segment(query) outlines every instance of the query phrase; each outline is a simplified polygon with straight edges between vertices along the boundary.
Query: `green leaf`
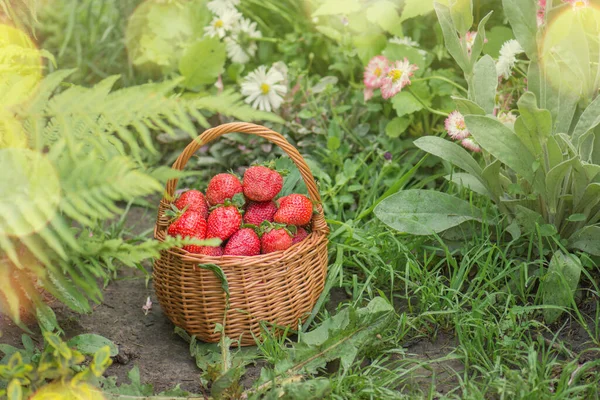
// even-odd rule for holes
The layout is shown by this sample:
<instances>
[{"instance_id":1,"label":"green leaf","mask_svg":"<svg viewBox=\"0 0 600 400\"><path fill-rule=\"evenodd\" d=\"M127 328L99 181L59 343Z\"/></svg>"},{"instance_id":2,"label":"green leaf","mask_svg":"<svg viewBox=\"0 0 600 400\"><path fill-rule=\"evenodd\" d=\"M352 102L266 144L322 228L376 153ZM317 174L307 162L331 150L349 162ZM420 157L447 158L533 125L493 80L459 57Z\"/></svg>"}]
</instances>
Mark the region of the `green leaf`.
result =
<instances>
[{"instance_id":1,"label":"green leaf","mask_svg":"<svg viewBox=\"0 0 600 400\"><path fill-rule=\"evenodd\" d=\"M476 177L480 178L482 173L482 169L474 158L463 148L457 144L435 136L425 136L413 141L414 145L423 150L439 157L449 162Z\"/></svg>"},{"instance_id":2,"label":"green leaf","mask_svg":"<svg viewBox=\"0 0 600 400\"><path fill-rule=\"evenodd\" d=\"M541 152L542 146L545 143L552 132L552 117L550 111L538 108L535 95L531 92L525 92L517 102L520 114L520 122L515 124L515 129L517 134L533 155L539 156ZM517 130L517 125L521 128Z\"/></svg>"},{"instance_id":3,"label":"green leaf","mask_svg":"<svg viewBox=\"0 0 600 400\"><path fill-rule=\"evenodd\" d=\"M452 98L456 105L459 112L464 115L471 115L469 114L478 115L485 115L486 113L484 109L474 102L470 100L464 98L456 97L452 97Z\"/></svg>"},{"instance_id":4,"label":"green leaf","mask_svg":"<svg viewBox=\"0 0 600 400\"><path fill-rule=\"evenodd\" d=\"M556 306L562 308L570 306L573 301L573 296L579 282L582 268L581 262L575 255L562 253L561 251L557 251L553 256L549 264L548 271L543 279L542 296L544 305ZM553 323L559 318L564 310L557 308L544 308L543 311L544 318L547 323Z\"/></svg>"},{"instance_id":5,"label":"green leaf","mask_svg":"<svg viewBox=\"0 0 600 400\"><path fill-rule=\"evenodd\" d=\"M487 113L492 114L495 106L496 91L498 83L498 79L496 75L496 68L494 60L490 56L486 55L479 60L475 65L474 70L474 74L472 82L472 92L474 101Z\"/></svg>"},{"instance_id":6,"label":"green leaf","mask_svg":"<svg viewBox=\"0 0 600 400\"><path fill-rule=\"evenodd\" d=\"M417 235L428 235L441 232L467 221L481 221L481 212L467 202L445 193L427 190L405 190L388 197L378 204L374 211L376 215L383 223L399 231Z\"/></svg>"},{"instance_id":7,"label":"green leaf","mask_svg":"<svg viewBox=\"0 0 600 400\"><path fill-rule=\"evenodd\" d=\"M460 186L471 190L477 193L487 197L491 197L491 195L484 185L482 184L481 180L474 176L470 174L466 173L453 173L453 174L444 176L446 177L444 178Z\"/></svg>"},{"instance_id":8,"label":"green leaf","mask_svg":"<svg viewBox=\"0 0 600 400\"><path fill-rule=\"evenodd\" d=\"M341 366L345 372L350 368L356 358L362 351L378 341L377 337L390 323L394 314L394 309L387 301L380 297L374 297L366 307L358 309L347 307L334 316L325 320L313 331L300 335L297 343L288 352L282 360L275 365L275 376L280 377L302 374L315 374L330 361L340 359Z\"/></svg>"},{"instance_id":9,"label":"green leaf","mask_svg":"<svg viewBox=\"0 0 600 400\"><path fill-rule=\"evenodd\" d=\"M221 286L223 290L226 295L226 301L229 302L229 297L230 295L228 282L227 277L221 267L215 264L199 264L198 267L204 269L212 271L220 282L221 282Z\"/></svg>"},{"instance_id":10,"label":"green leaf","mask_svg":"<svg viewBox=\"0 0 600 400\"><path fill-rule=\"evenodd\" d=\"M434 11L434 5L433 1L413 0L404 0L404 7L402 11L401 20L405 21L412 18L427 14Z\"/></svg>"},{"instance_id":11,"label":"green leaf","mask_svg":"<svg viewBox=\"0 0 600 400\"><path fill-rule=\"evenodd\" d=\"M571 236L569 240L569 248L579 250L595 256L600 256L600 226L586 226Z\"/></svg>"},{"instance_id":12,"label":"green leaf","mask_svg":"<svg viewBox=\"0 0 600 400\"><path fill-rule=\"evenodd\" d=\"M572 135L572 139L573 143L577 146L581 146L584 138L596 127L600 124L600 96L588 105L583 113L579 118L579 120L574 130Z\"/></svg>"},{"instance_id":13,"label":"green leaf","mask_svg":"<svg viewBox=\"0 0 600 400\"><path fill-rule=\"evenodd\" d=\"M179 68L180 72L185 78L184 85L191 88L206 84L211 84L215 82L219 75L223 73L226 56L225 45L217 38L206 37L201 40L188 47L179 62Z\"/></svg>"},{"instance_id":14,"label":"green leaf","mask_svg":"<svg viewBox=\"0 0 600 400\"><path fill-rule=\"evenodd\" d=\"M312 17L316 17L321 16L328 15L349 14L360 10L361 6L358 0L326 0L312 15Z\"/></svg>"},{"instance_id":15,"label":"green leaf","mask_svg":"<svg viewBox=\"0 0 600 400\"><path fill-rule=\"evenodd\" d=\"M401 117L396 117L390 121L386 126L385 130L388 137L392 138L396 138L403 134L410 124L412 119L404 117L400 118Z\"/></svg>"},{"instance_id":16,"label":"green leaf","mask_svg":"<svg viewBox=\"0 0 600 400\"><path fill-rule=\"evenodd\" d=\"M559 164L550 170L546 176L546 195L549 211L552 213L556 213L558 203L560 199L560 192L563 186L563 181L568 175L575 159L573 158Z\"/></svg>"},{"instance_id":17,"label":"green leaf","mask_svg":"<svg viewBox=\"0 0 600 400\"><path fill-rule=\"evenodd\" d=\"M524 146L520 139L514 132L499 121L494 118L484 116L466 115L465 119L467 127L479 145L484 149L500 160L506 165L533 184L534 174L533 167L535 159L532 155Z\"/></svg>"},{"instance_id":18,"label":"green leaf","mask_svg":"<svg viewBox=\"0 0 600 400\"><path fill-rule=\"evenodd\" d=\"M110 357L115 357L118 353L118 349L114 343L108 339L102 336L95 334L81 334L74 337L67 341L67 343L70 347L74 347L76 349L80 352L87 355L93 355L103 347L108 346L110 353Z\"/></svg>"},{"instance_id":19,"label":"green leaf","mask_svg":"<svg viewBox=\"0 0 600 400\"><path fill-rule=\"evenodd\" d=\"M21 385L17 379L12 379L8 385L6 392L7 396L7 400L22 400L23 398L23 390L21 386Z\"/></svg>"},{"instance_id":20,"label":"green leaf","mask_svg":"<svg viewBox=\"0 0 600 400\"><path fill-rule=\"evenodd\" d=\"M393 34L397 32L398 27L401 25L402 21L397 11L397 5L393 2L389 0L381 0L372 4L366 11L366 16L369 21L378 25L384 30Z\"/></svg>"},{"instance_id":21,"label":"green leaf","mask_svg":"<svg viewBox=\"0 0 600 400\"><path fill-rule=\"evenodd\" d=\"M394 96L391 100L393 107L396 111L398 117L401 117L412 114L423 109L423 105L410 93L405 91L402 91Z\"/></svg>"},{"instance_id":22,"label":"green leaf","mask_svg":"<svg viewBox=\"0 0 600 400\"><path fill-rule=\"evenodd\" d=\"M443 34L447 50L454 59L465 74L470 74L472 70L472 66L465 47L462 46L453 23L450 9L446 6L436 2L435 1L434 6ZM426 2L417 0L421 3L425 3Z\"/></svg>"},{"instance_id":23,"label":"green leaf","mask_svg":"<svg viewBox=\"0 0 600 400\"><path fill-rule=\"evenodd\" d=\"M460 36L464 36L470 29L473 24L473 7L472 0L450 0L450 7L452 18L454 25Z\"/></svg>"},{"instance_id":24,"label":"green leaf","mask_svg":"<svg viewBox=\"0 0 600 400\"><path fill-rule=\"evenodd\" d=\"M475 62L480 56L484 46L485 40L485 26L487 22L490 18L493 12L494 11L490 11L485 17L483 17L479 23L477 30L477 35L475 38L471 51L470 57L471 69Z\"/></svg>"},{"instance_id":25,"label":"green leaf","mask_svg":"<svg viewBox=\"0 0 600 400\"><path fill-rule=\"evenodd\" d=\"M418 48L402 44L392 43L388 43L383 52L383 55L391 61L401 61L407 58L412 64L416 64L419 68L416 73L417 76L424 71L427 66L426 61L426 57L420 53ZM415 86L411 87L414 91Z\"/></svg>"},{"instance_id":26,"label":"green leaf","mask_svg":"<svg viewBox=\"0 0 600 400\"><path fill-rule=\"evenodd\" d=\"M367 64L371 58L381 53L386 46L387 42L386 36L382 34L366 34L362 35L358 35L353 37L353 43L359 57L363 63L363 64Z\"/></svg>"},{"instance_id":27,"label":"green leaf","mask_svg":"<svg viewBox=\"0 0 600 400\"><path fill-rule=\"evenodd\" d=\"M530 0L502 0L504 12L509 21L515 36L525 51L530 60L537 60L537 2Z\"/></svg>"}]
</instances>

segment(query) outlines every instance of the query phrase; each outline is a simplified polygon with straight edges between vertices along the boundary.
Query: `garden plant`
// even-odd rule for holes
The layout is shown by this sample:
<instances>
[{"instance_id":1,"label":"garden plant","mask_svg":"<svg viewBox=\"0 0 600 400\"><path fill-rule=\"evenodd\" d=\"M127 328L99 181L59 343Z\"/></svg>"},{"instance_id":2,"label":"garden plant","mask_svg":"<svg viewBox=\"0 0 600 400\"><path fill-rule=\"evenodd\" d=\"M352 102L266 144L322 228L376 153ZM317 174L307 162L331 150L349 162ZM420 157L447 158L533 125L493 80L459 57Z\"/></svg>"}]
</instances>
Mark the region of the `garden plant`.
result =
<instances>
[{"instance_id":1,"label":"garden plant","mask_svg":"<svg viewBox=\"0 0 600 400\"><path fill-rule=\"evenodd\" d=\"M591 0L0 0L0 398L13 399L600 399L600 1Z\"/></svg>"}]
</instances>

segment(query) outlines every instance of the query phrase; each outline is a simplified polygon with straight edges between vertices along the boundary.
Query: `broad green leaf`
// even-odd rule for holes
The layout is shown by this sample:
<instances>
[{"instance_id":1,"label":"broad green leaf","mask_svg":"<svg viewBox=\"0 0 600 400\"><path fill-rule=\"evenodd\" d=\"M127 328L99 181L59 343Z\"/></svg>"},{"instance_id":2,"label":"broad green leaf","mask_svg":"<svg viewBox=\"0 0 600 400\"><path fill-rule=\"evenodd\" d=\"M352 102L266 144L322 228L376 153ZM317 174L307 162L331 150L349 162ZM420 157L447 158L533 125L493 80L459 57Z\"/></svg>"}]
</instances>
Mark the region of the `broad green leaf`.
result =
<instances>
[{"instance_id":1,"label":"broad green leaf","mask_svg":"<svg viewBox=\"0 0 600 400\"><path fill-rule=\"evenodd\" d=\"M517 204L513 206L515 213L515 218L524 233L529 234L535 234L537 229L536 226L542 226L545 222L543 216L536 211L530 209L521 205Z\"/></svg>"},{"instance_id":2,"label":"broad green leaf","mask_svg":"<svg viewBox=\"0 0 600 400\"><path fill-rule=\"evenodd\" d=\"M302 374L313 374L325 366L327 362L338 359L344 371L348 370L362 350L373 344L376 339L376 335L388 326L394 315L394 309L387 301L380 297L374 297L366 307L358 309L347 307L332 317L325 320L313 331L300 335L297 343L287 350L288 354L279 362L274 367L275 376L280 377Z\"/></svg>"},{"instance_id":3,"label":"broad green leaf","mask_svg":"<svg viewBox=\"0 0 600 400\"><path fill-rule=\"evenodd\" d=\"M582 139L586 137L594 128L600 124L600 96L598 96L593 102L589 104L583 113L579 118L578 122L574 130L572 135L572 139L573 143L577 146L581 145L583 141Z\"/></svg>"},{"instance_id":4,"label":"broad green leaf","mask_svg":"<svg viewBox=\"0 0 600 400\"><path fill-rule=\"evenodd\" d=\"M528 149L535 157L539 157L542 152L542 147L547 141L552 132L552 116L548 110L543 110L538 108L535 96L532 92L527 92L522 95L517 104L519 108L520 116L515 123L515 132Z\"/></svg>"},{"instance_id":5,"label":"broad green leaf","mask_svg":"<svg viewBox=\"0 0 600 400\"><path fill-rule=\"evenodd\" d=\"M582 213L588 217L590 212L600 201L600 183L590 183L585 189L583 194L580 199L575 206L574 213Z\"/></svg>"},{"instance_id":6,"label":"broad green leaf","mask_svg":"<svg viewBox=\"0 0 600 400\"><path fill-rule=\"evenodd\" d=\"M412 18L427 14L434 11L434 0L425 0L427 1L419 0L404 0L404 7L402 11L401 20L405 21Z\"/></svg>"},{"instance_id":7,"label":"broad green leaf","mask_svg":"<svg viewBox=\"0 0 600 400\"><path fill-rule=\"evenodd\" d=\"M471 190L477 193L487 197L491 197L491 195L484 185L482 184L481 180L470 174L466 173L453 173L453 174L444 176L446 177L444 178L460 186Z\"/></svg>"},{"instance_id":8,"label":"broad green leaf","mask_svg":"<svg viewBox=\"0 0 600 400\"><path fill-rule=\"evenodd\" d=\"M461 43L453 23L450 9L446 6L436 2L435 1L434 6L443 34L447 50L454 59L465 74L470 74L472 70L470 60L465 47ZM424 1L420 1L421 3L425 3Z\"/></svg>"},{"instance_id":9,"label":"broad green leaf","mask_svg":"<svg viewBox=\"0 0 600 400\"><path fill-rule=\"evenodd\" d=\"M405 117L399 118L401 117L396 117L387 124L385 129L387 136L392 138L396 138L403 134L410 124L411 122L411 118Z\"/></svg>"},{"instance_id":10,"label":"broad green leaf","mask_svg":"<svg viewBox=\"0 0 600 400\"><path fill-rule=\"evenodd\" d=\"M383 50L383 55L391 61L401 61L407 58L412 64L416 64L419 68L415 73L417 76L425 70L427 66L426 61L427 61L425 56L421 54L417 48L402 44L392 43L388 43L384 51ZM411 87L414 91L416 86Z\"/></svg>"},{"instance_id":11,"label":"broad green leaf","mask_svg":"<svg viewBox=\"0 0 600 400\"><path fill-rule=\"evenodd\" d=\"M474 74L472 82L472 90L473 100L488 114L492 114L495 106L496 91L498 83L498 79L496 75L496 68L494 60L490 56L486 55L479 60L475 65L474 70Z\"/></svg>"},{"instance_id":12,"label":"broad green leaf","mask_svg":"<svg viewBox=\"0 0 600 400\"><path fill-rule=\"evenodd\" d=\"M6 392L7 396L7 400L22 400L23 398L23 390L20 383L18 379L12 379L8 385Z\"/></svg>"},{"instance_id":13,"label":"broad green leaf","mask_svg":"<svg viewBox=\"0 0 600 400\"><path fill-rule=\"evenodd\" d=\"M467 221L481 221L481 212L466 201L445 193L427 190L406 190L397 193L383 200L374 210L377 217L385 224L399 231L417 235L428 235L441 232Z\"/></svg>"},{"instance_id":14,"label":"broad green leaf","mask_svg":"<svg viewBox=\"0 0 600 400\"><path fill-rule=\"evenodd\" d=\"M532 0L502 0L504 12L510 23L516 38L526 53L530 60L536 60L538 55L536 39L537 35L537 2Z\"/></svg>"},{"instance_id":15,"label":"broad green leaf","mask_svg":"<svg viewBox=\"0 0 600 400\"><path fill-rule=\"evenodd\" d=\"M358 35L354 36L352 40L357 52L359 57L363 63L363 64L367 64L371 58L381 53L386 46L387 42L386 36L382 34L365 34L363 35Z\"/></svg>"},{"instance_id":16,"label":"broad green leaf","mask_svg":"<svg viewBox=\"0 0 600 400\"><path fill-rule=\"evenodd\" d=\"M503 176L500 172L502 164L499 160L495 160L486 166L483 170L482 175L482 179L488 190L493 196L493 199L497 202L500 197L504 192L503 185L508 186L510 183L507 178Z\"/></svg>"},{"instance_id":17,"label":"broad green leaf","mask_svg":"<svg viewBox=\"0 0 600 400\"><path fill-rule=\"evenodd\" d=\"M110 357L115 357L118 353L118 349L114 343L108 339L102 336L95 334L81 334L74 337L67 341L67 343L70 347L74 347L76 349L80 352L86 355L93 355L98 351L105 346L108 346L110 353Z\"/></svg>"},{"instance_id":18,"label":"broad green leaf","mask_svg":"<svg viewBox=\"0 0 600 400\"><path fill-rule=\"evenodd\" d=\"M350 14L360 10L361 6L359 0L326 0L311 16L315 17L327 15Z\"/></svg>"},{"instance_id":19,"label":"broad green leaf","mask_svg":"<svg viewBox=\"0 0 600 400\"><path fill-rule=\"evenodd\" d=\"M414 113L423 109L423 105L410 93L405 91L402 91L394 96L391 100L393 107L396 111L398 117L403 117Z\"/></svg>"},{"instance_id":20,"label":"broad green leaf","mask_svg":"<svg viewBox=\"0 0 600 400\"><path fill-rule=\"evenodd\" d=\"M549 212L556 214L558 202L560 198L560 192L563 186L563 181L568 175L573 165L574 159L570 159L559 164L550 170L546 176L546 199L548 204Z\"/></svg>"},{"instance_id":21,"label":"broad green leaf","mask_svg":"<svg viewBox=\"0 0 600 400\"><path fill-rule=\"evenodd\" d=\"M473 24L473 7L472 0L450 0L450 8L453 21L454 25L460 36L465 36L466 32L470 30L470 29Z\"/></svg>"},{"instance_id":22,"label":"broad green leaf","mask_svg":"<svg viewBox=\"0 0 600 400\"><path fill-rule=\"evenodd\" d=\"M543 279L542 296L544 305L550 305L563 308L568 307L572 304L574 293L578 285L582 268L581 262L574 254L565 254L558 250L553 256L550 262L546 275ZM544 318L547 323L553 323L559 318L563 310L556 308L544 308L543 311Z\"/></svg>"},{"instance_id":23,"label":"broad green leaf","mask_svg":"<svg viewBox=\"0 0 600 400\"><path fill-rule=\"evenodd\" d=\"M96 350L93 354L93 361L90 367L95 377L100 377L112 363L111 359L113 351L109 345L106 345L96 349Z\"/></svg>"},{"instance_id":24,"label":"broad green leaf","mask_svg":"<svg viewBox=\"0 0 600 400\"><path fill-rule=\"evenodd\" d=\"M439 157L447 161L469 173L477 178L481 178L482 169L474 158L463 148L457 144L447 140L434 136L425 136L413 141L414 145L423 150Z\"/></svg>"},{"instance_id":25,"label":"broad green leaf","mask_svg":"<svg viewBox=\"0 0 600 400\"><path fill-rule=\"evenodd\" d=\"M316 30L324 35L337 42L341 42L342 40L342 36L341 32L336 29L332 27L320 25L316 27Z\"/></svg>"},{"instance_id":26,"label":"broad green leaf","mask_svg":"<svg viewBox=\"0 0 600 400\"><path fill-rule=\"evenodd\" d=\"M595 256L600 256L600 226L586 226L579 231L572 235L569 241L569 248L579 250Z\"/></svg>"},{"instance_id":27,"label":"broad green leaf","mask_svg":"<svg viewBox=\"0 0 600 400\"><path fill-rule=\"evenodd\" d=\"M493 12L494 11L490 11L485 17L483 17L479 23L477 30L477 35L475 38L471 51L470 58L471 68L479 57L483 49L485 41L485 26L487 22L490 18Z\"/></svg>"},{"instance_id":28,"label":"broad green leaf","mask_svg":"<svg viewBox=\"0 0 600 400\"><path fill-rule=\"evenodd\" d=\"M500 160L506 165L533 184L534 175L533 166L535 160L531 153L526 149L520 139L514 132L499 121L494 118L484 116L466 115L465 119L467 127L475 139L480 145L484 149Z\"/></svg>"},{"instance_id":29,"label":"broad green leaf","mask_svg":"<svg viewBox=\"0 0 600 400\"><path fill-rule=\"evenodd\" d=\"M401 25L402 21L397 11L397 4L389 0L381 0L372 4L366 11L366 16L369 21L379 26L386 31L392 33L396 33Z\"/></svg>"},{"instance_id":30,"label":"broad green leaf","mask_svg":"<svg viewBox=\"0 0 600 400\"><path fill-rule=\"evenodd\" d=\"M484 109L474 102L470 100L464 98L456 97L452 97L452 98L456 105L459 112L464 115L471 115L469 114L478 115L485 115L486 113Z\"/></svg>"},{"instance_id":31,"label":"broad green leaf","mask_svg":"<svg viewBox=\"0 0 600 400\"><path fill-rule=\"evenodd\" d=\"M201 40L188 47L179 62L179 68L180 72L185 78L184 85L191 88L206 84L211 84L215 82L219 75L223 73L226 56L225 45L217 38L212 38L206 37Z\"/></svg>"}]
</instances>

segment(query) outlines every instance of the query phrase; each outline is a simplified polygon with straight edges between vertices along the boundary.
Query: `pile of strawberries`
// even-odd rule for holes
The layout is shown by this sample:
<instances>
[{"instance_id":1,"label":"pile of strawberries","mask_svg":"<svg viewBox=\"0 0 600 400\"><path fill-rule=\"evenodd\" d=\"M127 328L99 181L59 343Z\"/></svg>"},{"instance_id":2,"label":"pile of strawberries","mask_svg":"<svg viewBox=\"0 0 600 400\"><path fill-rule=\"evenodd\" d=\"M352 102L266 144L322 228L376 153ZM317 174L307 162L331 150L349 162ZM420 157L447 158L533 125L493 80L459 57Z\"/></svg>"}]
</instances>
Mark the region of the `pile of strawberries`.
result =
<instances>
[{"instance_id":1,"label":"pile of strawberries","mask_svg":"<svg viewBox=\"0 0 600 400\"><path fill-rule=\"evenodd\" d=\"M197 190L188 190L176 199L169 214L173 219L168 229L168 235L202 239L219 238L222 242L221 246L216 247L189 245L183 247L187 252L212 256L232 255L239 256L252 256L284 250L301 241L309 235L307 230L313 216L313 204L306 196L299 194L291 194L274 200L283 187L283 177L278 171L265 166L251 166L245 171L242 183L235 175L224 173L215 175L210 181L205 195Z\"/></svg>"}]
</instances>

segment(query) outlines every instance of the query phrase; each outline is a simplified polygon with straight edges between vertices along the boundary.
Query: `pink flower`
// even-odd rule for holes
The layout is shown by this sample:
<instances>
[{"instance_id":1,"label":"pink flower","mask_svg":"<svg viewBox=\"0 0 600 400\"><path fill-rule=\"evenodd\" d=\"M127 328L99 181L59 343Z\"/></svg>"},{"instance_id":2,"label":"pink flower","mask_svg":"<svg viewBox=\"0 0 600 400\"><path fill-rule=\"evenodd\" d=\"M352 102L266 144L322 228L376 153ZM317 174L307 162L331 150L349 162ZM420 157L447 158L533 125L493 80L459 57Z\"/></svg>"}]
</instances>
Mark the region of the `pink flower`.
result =
<instances>
[{"instance_id":1,"label":"pink flower","mask_svg":"<svg viewBox=\"0 0 600 400\"><path fill-rule=\"evenodd\" d=\"M466 126L463 114L456 110L449 114L449 115L445 121L445 127L450 137L456 140L461 140L466 138L470 136L470 133Z\"/></svg>"},{"instance_id":2,"label":"pink flower","mask_svg":"<svg viewBox=\"0 0 600 400\"><path fill-rule=\"evenodd\" d=\"M564 3L568 3L572 5L574 9L585 8L589 7L589 0L563 0Z\"/></svg>"},{"instance_id":3,"label":"pink flower","mask_svg":"<svg viewBox=\"0 0 600 400\"><path fill-rule=\"evenodd\" d=\"M374 93L374 89L370 88L366 87L363 92L364 100L366 102L372 98Z\"/></svg>"},{"instance_id":4,"label":"pink flower","mask_svg":"<svg viewBox=\"0 0 600 400\"><path fill-rule=\"evenodd\" d=\"M466 45L468 54L471 54L472 48L474 44L474 42L477 36L477 32L469 31L468 31L465 36Z\"/></svg>"},{"instance_id":5,"label":"pink flower","mask_svg":"<svg viewBox=\"0 0 600 400\"><path fill-rule=\"evenodd\" d=\"M473 139L469 138L466 138L461 141L462 146L469 150L470 150L474 152L481 152L481 148Z\"/></svg>"},{"instance_id":6,"label":"pink flower","mask_svg":"<svg viewBox=\"0 0 600 400\"><path fill-rule=\"evenodd\" d=\"M537 22L538 27L542 25L543 25L545 16L546 6L546 0L539 0L538 3Z\"/></svg>"},{"instance_id":7,"label":"pink flower","mask_svg":"<svg viewBox=\"0 0 600 400\"><path fill-rule=\"evenodd\" d=\"M406 57L403 61L395 61L389 68L381 86L382 97L385 99L389 99L398 93L406 86L411 84L410 78L418 68L416 64L411 64Z\"/></svg>"},{"instance_id":8,"label":"pink flower","mask_svg":"<svg viewBox=\"0 0 600 400\"><path fill-rule=\"evenodd\" d=\"M372 58L369 62L365 69L364 74L364 82L365 86L369 89L376 89L381 87L384 79L388 71L389 61L386 57L380 55Z\"/></svg>"}]
</instances>

